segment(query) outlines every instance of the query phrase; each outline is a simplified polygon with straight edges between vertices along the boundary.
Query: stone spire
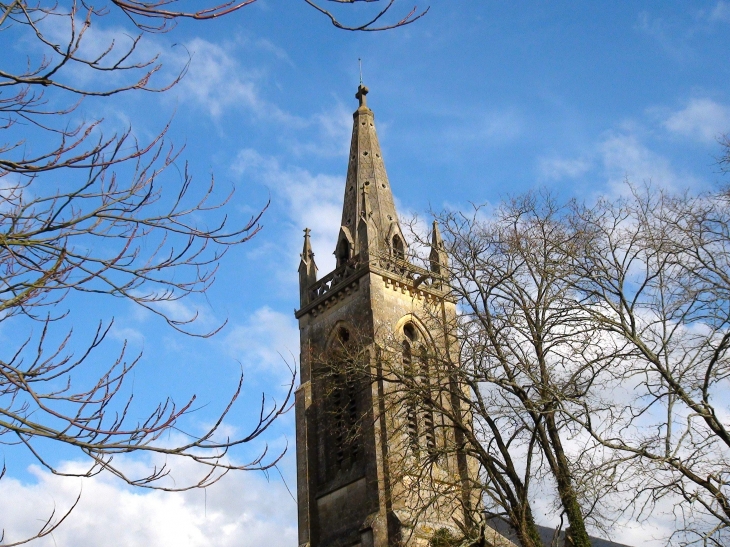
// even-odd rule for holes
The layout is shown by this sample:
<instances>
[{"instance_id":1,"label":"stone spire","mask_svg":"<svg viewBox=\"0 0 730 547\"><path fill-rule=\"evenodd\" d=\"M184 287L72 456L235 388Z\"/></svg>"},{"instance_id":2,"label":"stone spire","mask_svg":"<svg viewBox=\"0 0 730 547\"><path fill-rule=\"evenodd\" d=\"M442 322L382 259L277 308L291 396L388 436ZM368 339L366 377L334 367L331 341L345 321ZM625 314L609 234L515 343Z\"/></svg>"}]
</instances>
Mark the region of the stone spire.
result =
<instances>
[{"instance_id":1,"label":"stone spire","mask_svg":"<svg viewBox=\"0 0 730 547\"><path fill-rule=\"evenodd\" d=\"M353 128L345 190L341 226L336 252L338 266L348 259L360 253L371 255L376 248L382 253L397 254L403 255L405 249L405 241L398 221L393 198L374 124L374 114L367 105L366 98L369 89L361 84L356 95L359 105L353 116ZM365 207L369 208L367 219L374 237L362 242L359 234L363 232L357 228L365 212Z\"/></svg>"},{"instance_id":2,"label":"stone spire","mask_svg":"<svg viewBox=\"0 0 730 547\"><path fill-rule=\"evenodd\" d=\"M317 267L314 258L314 254L312 250L310 238L310 229L305 227L304 234L304 241L299 268L300 296L300 302L301 306L306 305L309 301L307 290L317 279Z\"/></svg>"}]
</instances>

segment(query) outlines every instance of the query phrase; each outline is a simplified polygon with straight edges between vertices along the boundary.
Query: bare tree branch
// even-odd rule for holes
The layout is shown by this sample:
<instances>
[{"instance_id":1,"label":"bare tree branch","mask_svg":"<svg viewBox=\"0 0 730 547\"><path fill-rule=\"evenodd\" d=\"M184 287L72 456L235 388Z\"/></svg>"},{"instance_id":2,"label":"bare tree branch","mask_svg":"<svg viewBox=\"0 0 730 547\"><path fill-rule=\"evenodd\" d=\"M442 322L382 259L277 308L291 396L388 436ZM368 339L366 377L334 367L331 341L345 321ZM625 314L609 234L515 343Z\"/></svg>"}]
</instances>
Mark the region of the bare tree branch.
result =
<instances>
[{"instance_id":1,"label":"bare tree branch","mask_svg":"<svg viewBox=\"0 0 730 547\"><path fill-rule=\"evenodd\" d=\"M295 374L280 402L263 397L250 407L256 419L250 430L233 439L222 434L222 426L242 393L243 373L212 425L200 434L184 431L184 420L194 410L195 395L181 405L168 398L139 414L130 379L141 355L129 355L126 343L106 366L101 354L114 320L104 317L84 344L68 325L74 292L101 299L118 298L149 311L177 331L195 337L211 337L226 323L200 326L196 310L187 317L174 316L165 305L210 290L224 254L254 237L261 229L260 219L269 204L259 204L257 214L241 219L229 205L235 189L220 190L213 177L204 185L194 185L180 149L167 142L169 123L149 142L138 142L131 129L112 131L104 119L85 120L82 108L87 97L101 99L133 91L161 93L173 88L186 74L190 59L165 77L159 55L144 53L142 44L149 32L168 32L181 19L210 20L236 13L257 0L202 2L195 0L114 0L100 8L84 0L59 3L52 0L16 0L0 3L0 33L5 44L25 41L33 44L22 56L4 55L0 64L0 320L20 334L0 349L0 443L22 446L46 469L55 475L89 477L106 471L133 486L170 491L209 486L231 470L265 470L277 464L284 452L270 453L267 446L243 464L229 451L262 438L278 417L289 409ZM343 30L380 30L402 26L419 18L412 12L394 23L381 24L394 5L392 0L367 22L349 28L313 2L306 2ZM115 14L123 14L136 35L118 34L96 45L90 30ZM163 462L144 475L130 473L118 456L131 453L157 455ZM60 443L78 451L89 465L80 471L58 468L52 449ZM197 462L201 475L185 485L167 481L175 460ZM64 514L53 512L32 538L8 538L6 545L18 545L51 534L75 508L76 502ZM78 79L79 71L95 77Z\"/></svg>"}]
</instances>

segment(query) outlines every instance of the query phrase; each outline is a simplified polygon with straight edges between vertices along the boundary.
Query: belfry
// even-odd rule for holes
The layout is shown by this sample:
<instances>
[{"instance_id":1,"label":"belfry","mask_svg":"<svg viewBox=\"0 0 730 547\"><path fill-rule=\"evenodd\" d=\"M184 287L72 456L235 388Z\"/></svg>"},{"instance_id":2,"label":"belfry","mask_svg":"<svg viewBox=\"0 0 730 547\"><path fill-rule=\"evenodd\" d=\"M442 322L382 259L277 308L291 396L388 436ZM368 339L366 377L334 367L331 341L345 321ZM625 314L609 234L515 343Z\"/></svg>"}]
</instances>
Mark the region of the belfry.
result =
<instances>
[{"instance_id":1,"label":"belfry","mask_svg":"<svg viewBox=\"0 0 730 547\"><path fill-rule=\"evenodd\" d=\"M296 314L300 330L300 382L295 402L299 539L300 547L369 547L426 546L439 530L457 530L470 522L470 513L479 503L468 489L473 467L463 455L434 456L447 435L458 435L443 416L430 410L426 400L398 399L383 367L384 357L408 367L430 348L439 348L442 355L452 358L447 324L456 317L455 303L450 299L443 273L449 263L435 222L433 226L429 267L420 267L411 262L408 245L401 229L374 124L374 114L365 101L369 89L360 84L356 97L360 103L353 115L353 127L340 228L335 248L336 269L319 279L307 228L299 267L300 307ZM430 475L440 477L439 484L450 484L452 493L423 508L425 486L403 471L411 461L420 469L428 468ZM442 380L430 376L426 358L421 358L418 375L423 385ZM334 364L358 362L362 374L353 374Z\"/></svg>"}]
</instances>

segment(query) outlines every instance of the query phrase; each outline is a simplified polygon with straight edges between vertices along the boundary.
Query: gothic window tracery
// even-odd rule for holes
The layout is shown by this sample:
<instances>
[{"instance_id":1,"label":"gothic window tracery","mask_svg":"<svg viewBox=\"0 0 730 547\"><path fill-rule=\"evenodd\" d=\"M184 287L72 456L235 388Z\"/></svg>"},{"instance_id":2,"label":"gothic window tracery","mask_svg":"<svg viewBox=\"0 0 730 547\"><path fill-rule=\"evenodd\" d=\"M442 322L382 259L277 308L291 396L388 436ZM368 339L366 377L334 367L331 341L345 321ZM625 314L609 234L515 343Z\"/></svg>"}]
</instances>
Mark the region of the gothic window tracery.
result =
<instances>
[{"instance_id":1,"label":"gothic window tracery","mask_svg":"<svg viewBox=\"0 0 730 547\"><path fill-rule=\"evenodd\" d=\"M340 327L328 353L326 369L324 373L323 384L325 393L324 416L321 433L325 444L324 458L325 462L326 478L333 479L339 471L350 469L361 460L360 412L361 406L359 388L353 355L349 353L352 349L351 334L347 328Z\"/></svg>"},{"instance_id":2,"label":"gothic window tracery","mask_svg":"<svg viewBox=\"0 0 730 547\"><path fill-rule=\"evenodd\" d=\"M422 406L421 411L423 419L423 430L426 449L431 457L436 452L436 443L434 417L434 411L432 381L431 375L432 373L429 363L429 356L426 347L422 346L419 358L421 371L422 397Z\"/></svg>"},{"instance_id":3,"label":"gothic window tracery","mask_svg":"<svg viewBox=\"0 0 730 547\"><path fill-rule=\"evenodd\" d=\"M418 398L412 389L406 389L405 397L406 421L406 425L409 447L414 453L418 453L419 445L418 412ZM414 375L411 345L408 341L403 341L403 346L402 355L404 374L410 382L413 382Z\"/></svg>"},{"instance_id":4,"label":"gothic window tracery","mask_svg":"<svg viewBox=\"0 0 730 547\"><path fill-rule=\"evenodd\" d=\"M435 458L437 448L434 415L433 381L427 346L420 340L419 333L414 324L409 322L403 328L402 356L403 372L407 387L404 394L405 422L409 448L417 458L424 449L430 458Z\"/></svg>"}]
</instances>

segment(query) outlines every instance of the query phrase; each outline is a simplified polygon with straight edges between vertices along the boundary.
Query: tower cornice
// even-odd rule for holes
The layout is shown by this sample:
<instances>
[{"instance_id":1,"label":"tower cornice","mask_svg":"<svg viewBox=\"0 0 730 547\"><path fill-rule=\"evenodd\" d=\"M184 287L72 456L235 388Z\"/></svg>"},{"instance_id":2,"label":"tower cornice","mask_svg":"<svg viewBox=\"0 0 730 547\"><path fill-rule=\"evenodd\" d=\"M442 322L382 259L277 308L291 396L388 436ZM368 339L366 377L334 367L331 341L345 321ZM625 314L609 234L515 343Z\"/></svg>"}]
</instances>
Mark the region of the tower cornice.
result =
<instances>
[{"instance_id":1,"label":"tower cornice","mask_svg":"<svg viewBox=\"0 0 730 547\"><path fill-rule=\"evenodd\" d=\"M295 317L299 319L312 312L326 308L359 289L359 280L367 274L375 274L380 277L387 287L409 293L413 298L422 299L434 298L452 301L449 292L449 287L440 276L433 272L410 263L406 260L394 258L388 255L381 254L373 256L366 262L362 262L356 257L336 269L306 289L306 299L308 303L295 312Z\"/></svg>"}]
</instances>

